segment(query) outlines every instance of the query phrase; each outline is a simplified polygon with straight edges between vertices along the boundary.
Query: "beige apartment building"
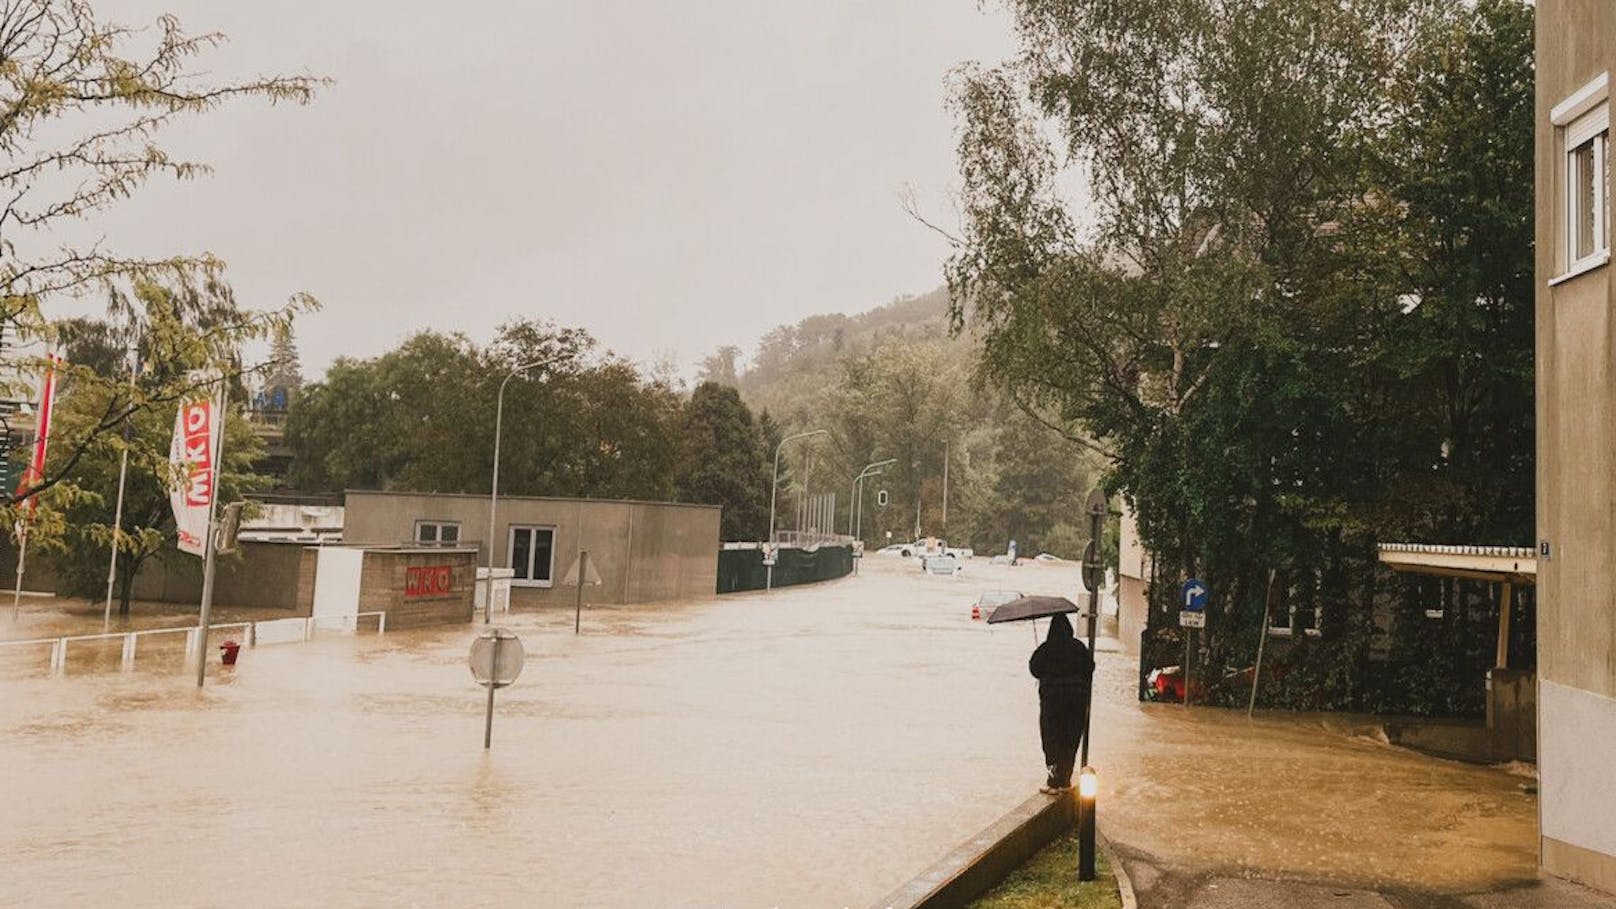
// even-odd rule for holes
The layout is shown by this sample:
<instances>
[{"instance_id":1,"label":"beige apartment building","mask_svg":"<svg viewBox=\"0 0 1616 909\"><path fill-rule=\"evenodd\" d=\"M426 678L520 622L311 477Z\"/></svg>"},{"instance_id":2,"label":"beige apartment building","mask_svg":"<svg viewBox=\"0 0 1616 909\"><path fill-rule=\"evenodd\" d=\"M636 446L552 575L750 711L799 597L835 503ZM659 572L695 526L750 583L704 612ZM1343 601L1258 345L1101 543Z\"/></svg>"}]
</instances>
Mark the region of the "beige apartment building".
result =
<instances>
[{"instance_id":1,"label":"beige apartment building","mask_svg":"<svg viewBox=\"0 0 1616 909\"><path fill-rule=\"evenodd\" d=\"M1610 257L1610 79L1616 68L1616 3L1611 0L1538 0L1536 14L1536 333L1539 741L1541 862L1547 871L1616 892L1616 325Z\"/></svg>"}]
</instances>

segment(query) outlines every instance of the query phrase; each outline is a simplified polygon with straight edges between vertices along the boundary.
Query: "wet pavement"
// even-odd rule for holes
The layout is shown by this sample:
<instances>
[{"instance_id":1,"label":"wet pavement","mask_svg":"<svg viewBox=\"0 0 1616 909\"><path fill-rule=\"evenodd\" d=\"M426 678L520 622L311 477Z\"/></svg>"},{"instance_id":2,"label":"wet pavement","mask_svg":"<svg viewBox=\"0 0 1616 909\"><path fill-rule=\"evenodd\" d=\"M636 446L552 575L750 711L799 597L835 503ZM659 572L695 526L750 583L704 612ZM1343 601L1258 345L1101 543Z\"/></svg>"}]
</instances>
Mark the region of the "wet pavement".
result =
<instances>
[{"instance_id":1,"label":"wet pavement","mask_svg":"<svg viewBox=\"0 0 1616 909\"><path fill-rule=\"evenodd\" d=\"M900 561L869 558L860 577L809 587L671 606L588 610L575 638L570 610L518 616L505 623L522 636L530 657L522 680L499 694L492 753L481 750L484 697L464 666L473 628L347 636L249 650L199 694L171 671L89 672L70 661L66 677L0 681L0 759L10 780L0 796L1 905L264 906L866 906L1022 801L1041 780L1034 687L1024 668L1035 639L1026 624L989 628L967 616L981 589L1070 594L1079 586L1074 566L997 567L975 559L960 579L928 578ZM1143 908L1174 906L1593 906L1583 891L1537 887L1534 801L1521 774L1442 761L1387 746L1361 717L1242 714L1134 701L1135 663L1103 641L1092 760L1102 774L1101 823L1132 874Z\"/></svg>"}]
</instances>

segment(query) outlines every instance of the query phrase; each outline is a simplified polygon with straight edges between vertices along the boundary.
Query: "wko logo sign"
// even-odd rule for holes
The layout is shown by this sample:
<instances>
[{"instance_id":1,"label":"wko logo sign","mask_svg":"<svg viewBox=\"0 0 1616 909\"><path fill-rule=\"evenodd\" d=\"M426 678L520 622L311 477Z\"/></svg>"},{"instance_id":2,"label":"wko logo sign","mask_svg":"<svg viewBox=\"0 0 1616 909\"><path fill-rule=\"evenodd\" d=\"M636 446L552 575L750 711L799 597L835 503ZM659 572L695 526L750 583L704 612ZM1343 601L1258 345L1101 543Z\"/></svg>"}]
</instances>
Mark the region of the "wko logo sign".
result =
<instances>
[{"instance_id":1,"label":"wko logo sign","mask_svg":"<svg viewBox=\"0 0 1616 909\"><path fill-rule=\"evenodd\" d=\"M208 507L213 499L214 475L212 433L212 401L203 400L188 403L182 408L181 415L183 459L188 468L184 489L185 504L194 507Z\"/></svg>"},{"instance_id":2,"label":"wko logo sign","mask_svg":"<svg viewBox=\"0 0 1616 909\"><path fill-rule=\"evenodd\" d=\"M405 598L444 596L449 595L453 592L451 566L415 566L406 568Z\"/></svg>"}]
</instances>

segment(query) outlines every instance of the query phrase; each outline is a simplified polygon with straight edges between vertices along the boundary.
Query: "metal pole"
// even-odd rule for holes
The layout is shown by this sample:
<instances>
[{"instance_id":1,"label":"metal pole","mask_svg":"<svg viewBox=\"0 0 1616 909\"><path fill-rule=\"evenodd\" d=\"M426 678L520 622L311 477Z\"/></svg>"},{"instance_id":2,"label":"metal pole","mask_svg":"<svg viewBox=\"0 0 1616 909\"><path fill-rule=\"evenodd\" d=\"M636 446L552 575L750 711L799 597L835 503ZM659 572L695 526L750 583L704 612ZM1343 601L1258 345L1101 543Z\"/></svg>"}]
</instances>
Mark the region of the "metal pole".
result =
<instances>
[{"instance_id":1,"label":"metal pole","mask_svg":"<svg viewBox=\"0 0 1616 909\"><path fill-rule=\"evenodd\" d=\"M1092 659L1095 651L1099 602L1098 583L1089 591L1088 606L1088 621L1087 634L1089 651ZM1089 511L1091 538L1097 555L1106 512L1104 504L1098 504ZM1090 736L1089 731L1093 691L1092 679L1089 686L1088 702L1085 706L1085 730L1082 742L1080 765L1088 766Z\"/></svg>"},{"instance_id":2,"label":"metal pole","mask_svg":"<svg viewBox=\"0 0 1616 909\"><path fill-rule=\"evenodd\" d=\"M1252 688L1248 704L1248 719L1253 716L1263 662L1264 649L1270 620L1272 592L1276 574L1275 569L1269 569L1268 582L1265 592L1265 602L1263 618L1260 628L1259 646L1256 658Z\"/></svg>"},{"instance_id":3,"label":"metal pole","mask_svg":"<svg viewBox=\"0 0 1616 909\"><path fill-rule=\"evenodd\" d=\"M210 620L215 576L216 546L216 531L215 520L223 470L224 438L228 416L228 376L221 376L220 407L217 424L218 438L213 441L212 479L204 557L205 561L203 586L198 628L197 665L197 686L200 690L204 685L207 660L207 637Z\"/></svg>"},{"instance_id":4,"label":"metal pole","mask_svg":"<svg viewBox=\"0 0 1616 909\"><path fill-rule=\"evenodd\" d=\"M555 362L560 357L553 357L517 366L502 380L497 397L493 460L491 483L490 516L486 544L486 565L488 574L485 599L485 624L491 624L493 594L493 577L497 503L502 425L503 394L509 381L522 372Z\"/></svg>"},{"instance_id":5,"label":"metal pole","mask_svg":"<svg viewBox=\"0 0 1616 909\"><path fill-rule=\"evenodd\" d=\"M116 574L118 547L121 534L121 519L125 495L128 458L128 446L130 439L128 417L125 417L124 438L125 445L121 453L118 489L116 502L103 622L104 632L110 627L111 606ZM131 348L129 368L129 387L132 406L135 387L136 369L134 361L134 352Z\"/></svg>"},{"instance_id":6,"label":"metal pole","mask_svg":"<svg viewBox=\"0 0 1616 909\"><path fill-rule=\"evenodd\" d=\"M493 711L496 686L496 680L494 676L498 671L500 665L499 656L499 650L503 643L503 638L496 634L493 639L493 652L491 664L491 674L487 684L488 695L485 718L485 739L484 744L485 750L490 749Z\"/></svg>"},{"instance_id":7,"label":"metal pole","mask_svg":"<svg viewBox=\"0 0 1616 909\"><path fill-rule=\"evenodd\" d=\"M948 495L949 475L950 443L945 440L945 451L943 471L942 514L942 528L946 534L948 527L947 515L948 511Z\"/></svg>"},{"instance_id":8,"label":"metal pole","mask_svg":"<svg viewBox=\"0 0 1616 909\"><path fill-rule=\"evenodd\" d=\"M20 621L20 593L23 582L28 538L27 520L25 517L19 524L19 551L14 590L14 599L13 622Z\"/></svg>"},{"instance_id":9,"label":"metal pole","mask_svg":"<svg viewBox=\"0 0 1616 909\"><path fill-rule=\"evenodd\" d=\"M778 479L778 469L781 450L785 444L796 439L823 434L829 434L827 430L816 430L787 436L776 447L771 485L769 532L768 543L772 544L774 540ZM766 567L766 590L772 589L772 565Z\"/></svg>"},{"instance_id":10,"label":"metal pole","mask_svg":"<svg viewBox=\"0 0 1616 909\"><path fill-rule=\"evenodd\" d=\"M1085 707L1085 724L1082 742L1078 785L1079 881L1093 881L1096 877L1096 849L1097 779L1089 761L1090 742L1092 735L1093 680L1091 675ZM1099 566L1097 572L1103 580L1103 561L1100 557L1100 546L1108 505L1098 488L1089 495L1090 543L1088 549L1095 557L1088 567ZM1100 583L1089 584L1087 638L1091 659L1095 653Z\"/></svg>"},{"instance_id":11,"label":"metal pole","mask_svg":"<svg viewBox=\"0 0 1616 909\"><path fill-rule=\"evenodd\" d=\"M580 633L581 623L581 611L583 590L586 583L588 568L588 554L587 550L580 551L579 562L578 584L575 608L575 635Z\"/></svg>"}]
</instances>

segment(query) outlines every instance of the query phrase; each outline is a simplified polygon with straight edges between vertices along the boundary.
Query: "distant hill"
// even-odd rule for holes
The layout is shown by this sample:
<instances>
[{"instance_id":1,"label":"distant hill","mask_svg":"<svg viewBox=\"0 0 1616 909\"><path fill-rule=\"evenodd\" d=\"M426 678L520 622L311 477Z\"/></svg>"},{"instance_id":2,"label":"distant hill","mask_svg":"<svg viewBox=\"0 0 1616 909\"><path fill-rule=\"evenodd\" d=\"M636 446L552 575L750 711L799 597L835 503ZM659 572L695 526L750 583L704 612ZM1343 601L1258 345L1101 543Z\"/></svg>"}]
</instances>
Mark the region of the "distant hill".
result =
<instances>
[{"instance_id":1,"label":"distant hill","mask_svg":"<svg viewBox=\"0 0 1616 909\"><path fill-rule=\"evenodd\" d=\"M842 360L850 354L865 353L891 341L937 342L956 347L962 360L970 359L974 347L969 337L949 338L948 298L946 289L941 288L916 296L905 296L861 314L849 315L838 313L809 316L793 325L782 325L765 334L746 367L737 374L735 383L753 410L767 409L778 415L791 411L793 402L803 398L811 386L838 378Z\"/></svg>"}]
</instances>

